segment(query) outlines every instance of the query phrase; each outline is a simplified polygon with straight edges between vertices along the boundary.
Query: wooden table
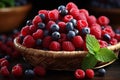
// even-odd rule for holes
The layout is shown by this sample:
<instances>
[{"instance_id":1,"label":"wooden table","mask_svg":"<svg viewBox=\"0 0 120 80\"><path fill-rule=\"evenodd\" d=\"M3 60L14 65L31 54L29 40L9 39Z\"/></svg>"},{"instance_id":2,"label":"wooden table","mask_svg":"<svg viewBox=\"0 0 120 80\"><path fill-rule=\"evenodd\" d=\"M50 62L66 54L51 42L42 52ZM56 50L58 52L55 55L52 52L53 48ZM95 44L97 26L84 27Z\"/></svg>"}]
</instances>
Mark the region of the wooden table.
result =
<instances>
[{"instance_id":1,"label":"wooden table","mask_svg":"<svg viewBox=\"0 0 120 80\"><path fill-rule=\"evenodd\" d=\"M75 79L74 74L73 76L74 72L69 71L71 72L67 71L47 71L47 73L45 77L33 77L35 78L29 80L33 80L78 80L76 79ZM96 76L91 80L119 80L120 78L120 59L116 61L112 64L104 68L108 71L107 72L106 75L104 77ZM0 76L0 80L24 80L28 80L28 79L25 78L24 76L19 78L15 78L12 76L9 77L11 78L4 78ZM84 80L86 80L85 78ZM87 80L89 80L88 78Z\"/></svg>"}]
</instances>

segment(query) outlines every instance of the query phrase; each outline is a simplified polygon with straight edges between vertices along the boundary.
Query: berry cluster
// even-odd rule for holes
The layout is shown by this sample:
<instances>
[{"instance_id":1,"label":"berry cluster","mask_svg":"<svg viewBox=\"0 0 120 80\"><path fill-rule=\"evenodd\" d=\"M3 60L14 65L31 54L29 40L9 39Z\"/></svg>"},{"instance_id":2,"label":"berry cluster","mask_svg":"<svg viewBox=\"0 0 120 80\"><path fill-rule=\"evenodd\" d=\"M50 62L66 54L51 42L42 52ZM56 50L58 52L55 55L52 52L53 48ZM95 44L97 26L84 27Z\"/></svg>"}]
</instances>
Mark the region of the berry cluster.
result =
<instances>
[{"instance_id":1,"label":"berry cluster","mask_svg":"<svg viewBox=\"0 0 120 80\"><path fill-rule=\"evenodd\" d=\"M67 51L82 50L86 50L85 41L86 34L90 34L95 36L98 40L100 44L100 47L105 47L109 45L113 45L117 43L120 39L119 40L120 35L115 34L115 33L112 29L112 28L109 24L110 20L105 16L101 16L97 18L95 16L91 15L89 15L89 12L85 9L78 9L78 8L74 3L70 2L66 5L67 6L61 5L57 8L59 9L47 10L41 10L37 13L39 14L35 16L33 20L28 20L26 24L26 26L21 29L21 34L19 38L19 42L24 46L28 48L34 48L46 50L61 51Z\"/></svg>"}]
</instances>

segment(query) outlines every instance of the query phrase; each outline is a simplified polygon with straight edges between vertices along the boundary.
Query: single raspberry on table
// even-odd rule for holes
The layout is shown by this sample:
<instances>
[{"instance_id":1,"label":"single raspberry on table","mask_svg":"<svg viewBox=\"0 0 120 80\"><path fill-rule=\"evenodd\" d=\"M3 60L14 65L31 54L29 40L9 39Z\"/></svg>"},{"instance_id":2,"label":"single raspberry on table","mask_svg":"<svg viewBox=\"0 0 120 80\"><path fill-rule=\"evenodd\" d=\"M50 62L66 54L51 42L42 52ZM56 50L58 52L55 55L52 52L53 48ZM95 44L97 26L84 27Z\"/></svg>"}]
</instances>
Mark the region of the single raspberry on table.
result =
<instances>
[{"instance_id":1,"label":"single raspberry on table","mask_svg":"<svg viewBox=\"0 0 120 80\"><path fill-rule=\"evenodd\" d=\"M74 74L77 79L84 79L85 78L85 74L84 70L80 69L77 69Z\"/></svg>"},{"instance_id":2,"label":"single raspberry on table","mask_svg":"<svg viewBox=\"0 0 120 80\"><path fill-rule=\"evenodd\" d=\"M94 78L95 73L94 72L92 69L86 69L85 74L86 72L86 77L90 79Z\"/></svg>"}]
</instances>

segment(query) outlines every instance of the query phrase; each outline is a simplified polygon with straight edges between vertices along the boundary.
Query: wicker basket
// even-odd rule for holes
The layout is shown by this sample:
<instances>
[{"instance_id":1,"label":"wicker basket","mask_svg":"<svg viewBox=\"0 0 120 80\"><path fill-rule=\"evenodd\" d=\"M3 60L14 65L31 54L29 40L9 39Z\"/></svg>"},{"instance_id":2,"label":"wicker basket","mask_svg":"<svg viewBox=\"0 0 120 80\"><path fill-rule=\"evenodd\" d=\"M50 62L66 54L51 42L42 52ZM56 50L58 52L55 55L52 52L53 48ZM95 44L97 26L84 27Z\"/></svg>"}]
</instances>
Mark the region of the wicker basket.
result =
<instances>
[{"instance_id":1,"label":"wicker basket","mask_svg":"<svg viewBox=\"0 0 120 80\"><path fill-rule=\"evenodd\" d=\"M87 52L88 51L47 51L30 48L27 48L18 43L18 38L15 38L14 40L14 44L16 49L21 52L25 59L26 60L31 64L34 66L39 65L41 65L47 69L56 70L74 70L78 68L80 68L81 64L82 61L85 56L86 56ZM120 41L118 44L111 46L107 47L108 49L113 50L116 54L117 56L120 48ZM98 63L95 68L100 68L108 65L114 62L115 60L112 61L107 63L98 62Z\"/></svg>"}]
</instances>

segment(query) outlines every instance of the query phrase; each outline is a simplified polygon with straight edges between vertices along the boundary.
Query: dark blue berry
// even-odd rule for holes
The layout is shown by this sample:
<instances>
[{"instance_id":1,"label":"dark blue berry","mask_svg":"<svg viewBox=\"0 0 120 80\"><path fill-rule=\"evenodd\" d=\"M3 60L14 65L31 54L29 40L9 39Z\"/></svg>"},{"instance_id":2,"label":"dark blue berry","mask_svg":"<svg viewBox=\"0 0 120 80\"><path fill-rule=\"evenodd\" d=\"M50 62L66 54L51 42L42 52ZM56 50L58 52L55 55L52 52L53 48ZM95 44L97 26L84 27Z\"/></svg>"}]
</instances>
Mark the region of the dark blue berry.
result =
<instances>
[{"instance_id":1,"label":"dark blue berry","mask_svg":"<svg viewBox=\"0 0 120 80\"><path fill-rule=\"evenodd\" d=\"M73 30L77 36L78 33L79 35L79 30L75 29Z\"/></svg>"},{"instance_id":2,"label":"dark blue berry","mask_svg":"<svg viewBox=\"0 0 120 80\"><path fill-rule=\"evenodd\" d=\"M38 23L38 28L40 29L44 29L45 28L45 24L43 23Z\"/></svg>"},{"instance_id":3,"label":"dark blue berry","mask_svg":"<svg viewBox=\"0 0 120 80\"><path fill-rule=\"evenodd\" d=\"M27 20L26 25L28 25L28 26L32 25L32 20Z\"/></svg>"},{"instance_id":4,"label":"dark blue berry","mask_svg":"<svg viewBox=\"0 0 120 80\"><path fill-rule=\"evenodd\" d=\"M68 10L67 9L63 9L59 11L60 15L63 16L67 15L68 14Z\"/></svg>"},{"instance_id":5,"label":"dark blue berry","mask_svg":"<svg viewBox=\"0 0 120 80\"><path fill-rule=\"evenodd\" d=\"M120 29L116 29L115 32L115 33L120 34Z\"/></svg>"},{"instance_id":6,"label":"dark blue berry","mask_svg":"<svg viewBox=\"0 0 120 80\"><path fill-rule=\"evenodd\" d=\"M104 34L103 36L104 40L109 41L111 40L111 36L108 34Z\"/></svg>"},{"instance_id":7,"label":"dark blue berry","mask_svg":"<svg viewBox=\"0 0 120 80\"><path fill-rule=\"evenodd\" d=\"M52 39L54 40L58 40L60 37L60 33L56 31L52 33Z\"/></svg>"},{"instance_id":8,"label":"dark blue berry","mask_svg":"<svg viewBox=\"0 0 120 80\"><path fill-rule=\"evenodd\" d=\"M73 23L73 26L77 26L77 20L76 19L72 19L69 21Z\"/></svg>"},{"instance_id":9,"label":"dark blue berry","mask_svg":"<svg viewBox=\"0 0 120 80\"><path fill-rule=\"evenodd\" d=\"M90 34L90 28L86 27L81 30L83 31L81 31L83 36L87 34Z\"/></svg>"},{"instance_id":10,"label":"dark blue berry","mask_svg":"<svg viewBox=\"0 0 120 80\"><path fill-rule=\"evenodd\" d=\"M35 76L33 75L35 75L33 70L29 69L25 70L25 75L27 78L31 78Z\"/></svg>"},{"instance_id":11,"label":"dark blue berry","mask_svg":"<svg viewBox=\"0 0 120 80\"><path fill-rule=\"evenodd\" d=\"M11 57L8 55L7 55L3 57L9 61L11 60Z\"/></svg>"},{"instance_id":12,"label":"dark blue berry","mask_svg":"<svg viewBox=\"0 0 120 80\"><path fill-rule=\"evenodd\" d=\"M72 22L68 22L67 24L66 22L66 29L67 31L71 31L75 28L74 27Z\"/></svg>"},{"instance_id":13,"label":"dark blue berry","mask_svg":"<svg viewBox=\"0 0 120 80\"><path fill-rule=\"evenodd\" d=\"M52 24L50 28L52 32L57 31L59 31L59 26L57 24L53 24L53 26Z\"/></svg>"},{"instance_id":14,"label":"dark blue berry","mask_svg":"<svg viewBox=\"0 0 120 80\"><path fill-rule=\"evenodd\" d=\"M39 15L43 21L44 19L45 21L45 14L39 14Z\"/></svg>"},{"instance_id":15,"label":"dark blue berry","mask_svg":"<svg viewBox=\"0 0 120 80\"><path fill-rule=\"evenodd\" d=\"M74 31L69 31L67 34L68 39L71 39L76 35Z\"/></svg>"},{"instance_id":16,"label":"dark blue berry","mask_svg":"<svg viewBox=\"0 0 120 80\"><path fill-rule=\"evenodd\" d=\"M101 30L104 30L105 27L103 26L101 26Z\"/></svg>"},{"instance_id":17,"label":"dark blue berry","mask_svg":"<svg viewBox=\"0 0 120 80\"><path fill-rule=\"evenodd\" d=\"M41 39L37 39L36 41L36 45L39 46L42 44L42 40Z\"/></svg>"},{"instance_id":18,"label":"dark blue berry","mask_svg":"<svg viewBox=\"0 0 120 80\"><path fill-rule=\"evenodd\" d=\"M61 5L58 7L58 11L65 9L67 8L63 5Z\"/></svg>"},{"instance_id":19,"label":"dark blue berry","mask_svg":"<svg viewBox=\"0 0 120 80\"><path fill-rule=\"evenodd\" d=\"M106 74L106 70L103 68L99 69L98 70L98 75L100 76L104 76Z\"/></svg>"},{"instance_id":20,"label":"dark blue berry","mask_svg":"<svg viewBox=\"0 0 120 80\"><path fill-rule=\"evenodd\" d=\"M44 36L48 36L49 35L49 31L48 30L44 30Z\"/></svg>"}]
</instances>

